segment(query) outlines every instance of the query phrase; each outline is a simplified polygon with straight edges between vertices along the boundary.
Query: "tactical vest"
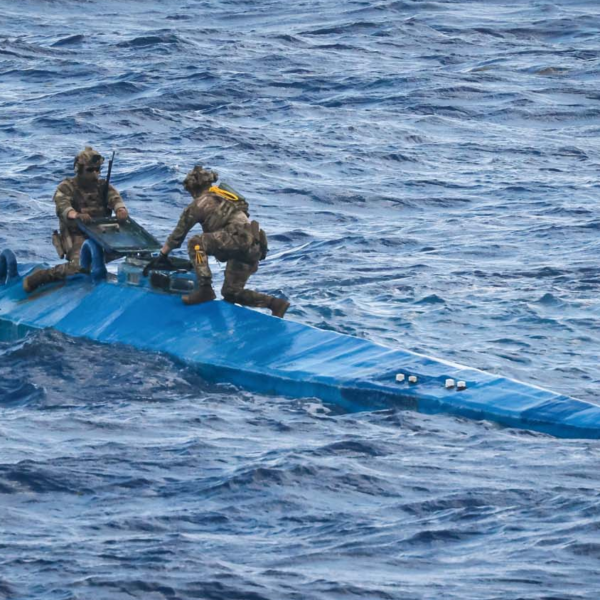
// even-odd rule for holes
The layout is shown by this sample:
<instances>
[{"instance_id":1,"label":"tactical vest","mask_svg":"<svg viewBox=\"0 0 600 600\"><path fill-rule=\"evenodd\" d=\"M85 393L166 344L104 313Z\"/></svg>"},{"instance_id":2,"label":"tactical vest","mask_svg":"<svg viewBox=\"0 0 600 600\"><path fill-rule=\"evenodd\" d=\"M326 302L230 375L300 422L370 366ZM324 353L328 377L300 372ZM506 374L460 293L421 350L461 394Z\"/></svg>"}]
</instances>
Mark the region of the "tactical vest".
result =
<instances>
[{"instance_id":1,"label":"tactical vest","mask_svg":"<svg viewBox=\"0 0 600 600\"><path fill-rule=\"evenodd\" d=\"M212 186L208 191L211 193L215 194L230 204L237 210L243 212L249 217L249 206L244 196L233 189L232 187L225 183L222 183L218 186Z\"/></svg>"},{"instance_id":2,"label":"tactical vest","mask_svg":"<svg viewBox=\"0 0 600 600\"><path fill-rule=\"evenodd\" d=\"M88 214L93 218L99 218L111 215L111 210L104 204L102 191L103 192L105 183L102 179L98 184L97 188L91 191L85 191L74 185L72 205L76 211L84 214Z\"/></svg>"},{"instance_id":3,"label":"tactical vest","mask_svg":"<svg viewBox=\"0 0 600 600\"><path fill-rule=\"evenodd\" d=\"M248 222L248 204L242 196L228 190L222 187L213 186L198 198L199 206L204 205L204 215L199 219L205 232L213 232L227 227L236 223L243 224Z\"/></svg>"},{"instance_id":4,"label":"tactical vest","mask_svg":"<svg viewBox=\"0 0 600 600\"><path fill-rule=\"evenodd\" d=\"M100 218L111 215L111 210L103 203L103 191L106 180L100 180L96 189L88 191L82 189L77 185L73 179L68 179L67 182L71 196L71 205L76 212L90 215L93 218ZM66 225L67 230L73 235L82 235L75 221L76 220L67 220ZM64 230L64 226L61 222L61 230Z\"/></svg>"}]
</instances>

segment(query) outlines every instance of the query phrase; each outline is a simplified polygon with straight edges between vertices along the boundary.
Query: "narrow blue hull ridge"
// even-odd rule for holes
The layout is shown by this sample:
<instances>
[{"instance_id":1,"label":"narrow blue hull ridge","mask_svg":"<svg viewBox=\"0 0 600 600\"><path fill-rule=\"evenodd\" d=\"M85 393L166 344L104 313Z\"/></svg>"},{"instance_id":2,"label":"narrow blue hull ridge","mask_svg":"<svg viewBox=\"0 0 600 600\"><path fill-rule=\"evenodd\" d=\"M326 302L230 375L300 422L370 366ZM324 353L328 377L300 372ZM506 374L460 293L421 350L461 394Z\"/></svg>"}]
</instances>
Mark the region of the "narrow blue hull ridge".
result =
<instances>
[{"instance_id":1,"label":"narrow blue hull ridge","mask_svg":"<svg viewBox=\"0 0 600 600\"><path fill-rule=\"evenodd\" d=\"M104 281L95 284L89 276L76 276L66 283L46 287L29 296L22 290L21 277L13 272L0 287L0 317L4 336L32 329L51 328L73 337L82 337L106 344L121 343L141 350L165 353L197 368L207 380L231 383L251 391L297 398L316 398L351 411L391 408L408 409L430 414L443 413L480 420L490 420L506 426L527 429L567 438L600 438L600 406L508 379L404 350L394 349L350 336L322 330L289 320L282 320L219 300L192 307L184 307L179 296L121 283ZM466 390L447 389L444 383L449 379L466 381ZM417 376L417 384L407 382L410 375ZM397 374L405 375L405 381L397 382Z\"/></svg>"}]
</instances>

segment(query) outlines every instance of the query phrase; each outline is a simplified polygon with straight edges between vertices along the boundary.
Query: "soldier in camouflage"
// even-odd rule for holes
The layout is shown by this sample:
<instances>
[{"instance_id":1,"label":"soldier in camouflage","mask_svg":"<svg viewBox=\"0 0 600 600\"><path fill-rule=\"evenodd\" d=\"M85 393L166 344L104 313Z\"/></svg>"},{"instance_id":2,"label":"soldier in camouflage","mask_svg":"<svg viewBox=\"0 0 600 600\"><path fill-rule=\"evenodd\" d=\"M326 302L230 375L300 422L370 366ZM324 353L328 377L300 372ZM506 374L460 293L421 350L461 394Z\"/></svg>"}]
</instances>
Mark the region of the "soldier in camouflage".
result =
<instances>
[{"instance_id":1,"label":"soldier in camouflage","mask_svg":"<svg viewBox=\"0 0 600 600\"><path fill-rule=\"evenodd\" d=\"M107 201L105 206L103 193L107 182L99 177L104 158L91 147L87 147L76 156L74 162L75 177L66 179L60 183L54 195L56 210L60 225L60 233L55 231L53 237L53 242L60 257L64 257L69 261L49 269L36 271L23 280L23 287L26 292L32 292L40 286L51 282L63 280L67 277L81 272L80 261L80 251L86 236L78 227L77 222L89 223L93 219L110 216L113 210L120 221L126 220L129 215L121 197L113 186L109 185Z\"/></svg>"},{"instance_id":2,"label":"soldier in camouflage","mask_svg":"<svg viewBox=\"0 0 600 600\"><path fill-rule=\"evenodd\" d=\"M212 275L208 262L208 256L214 256L217 260L227 263L222 290L223 297L226 301L247 306L269 308L274 316L283 317L289 306L287 300L250 290L244 289L248 278L257 271L259 262L266 256L267 246L266 236L255 221L250 222L247 203L242 199L215 186L211 187L218 179L217 173L196 166L184 179L184 186L194 199L183 212L176 227L161 250L162 257L166 257L172 250L180 247L191 228L200 222L204 233L192 237L188 243L188 251L197 276L198 289L182 299L186 305L197 304L215 299L215 294L212 287Z\"/></svg>"}]
</instances>

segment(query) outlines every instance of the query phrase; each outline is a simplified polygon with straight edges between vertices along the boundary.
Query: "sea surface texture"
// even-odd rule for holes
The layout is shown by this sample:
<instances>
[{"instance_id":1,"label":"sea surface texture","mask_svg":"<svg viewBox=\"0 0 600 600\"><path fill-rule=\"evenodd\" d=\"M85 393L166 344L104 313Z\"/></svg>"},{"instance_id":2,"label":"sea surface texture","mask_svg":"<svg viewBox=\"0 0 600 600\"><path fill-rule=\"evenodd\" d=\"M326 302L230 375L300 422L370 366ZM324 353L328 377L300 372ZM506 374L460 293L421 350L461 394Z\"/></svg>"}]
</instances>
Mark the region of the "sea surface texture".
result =
<instances>
[{"instance_id":1,"label":"sea surface texture","mask_svg":"<svg viewBox=\"0 0 600 600\"><path fill-rule=\"evenodd\" d=\"M249 199L252 214L269 234L271 253L251 282L254 288L291 299L290 319L476 367L593 402L600 403L600 6L596 0L299 0L294 2L227 0L0 0L0 249L11 247L22 262L57 262L49 236L57 224L52 197L56 184L72 174L73 155L89 143L106 155L117 150L113 179L134 217L163 241L189 200L180 184L196 163L211 167ZM347 414L317 401L261 396L204 381L197 372L165 356L100 345L44 331L0 343L0 600L213 600L596 599L600 588L600 448L597 442L558 439L481 422L395 411ZM214 262L217 288L224 269Z\"/></svg>"}]
</instances>

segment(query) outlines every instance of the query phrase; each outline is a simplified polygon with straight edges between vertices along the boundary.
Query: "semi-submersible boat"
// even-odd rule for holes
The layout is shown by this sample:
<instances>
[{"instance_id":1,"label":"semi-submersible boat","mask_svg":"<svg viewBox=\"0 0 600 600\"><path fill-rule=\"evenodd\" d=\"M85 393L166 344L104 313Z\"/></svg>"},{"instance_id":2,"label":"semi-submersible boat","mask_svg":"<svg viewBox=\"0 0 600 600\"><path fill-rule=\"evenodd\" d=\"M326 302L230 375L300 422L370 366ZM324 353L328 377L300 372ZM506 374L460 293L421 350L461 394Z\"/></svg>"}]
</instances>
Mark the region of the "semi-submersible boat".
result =
<instances>
[{"instance_id":1,"label":"semi-submersible boat","mask_svg":"<svg viewBox=\"0 0 600 600\"><path fill-rule=\"evenodd\" d=\"M81 263L91 273L78 275L65 282L48 285L29 295L22 290L22 280L36 265L18 266L14 253L7 249L0 254L0 335L19 336L30 330L52 328L67 335L109 344L125 344L141 350L165 353L197 368L207 380L232 383L249 391L295 398L316 398L350 411L392 408L430 413L445 413L568 438L600 438L600 406L506 378L420 354L278 318L220 300L190 307L183 305L180 295L193 290L194 278L189 261L175 258L169 267L143 273L159 243L131 219L125 226L110 218L97 221L86 230L89 237L82 250ZM106 274L105 251L123 256L116 277Z\"/></svg>"}]
</instances>

